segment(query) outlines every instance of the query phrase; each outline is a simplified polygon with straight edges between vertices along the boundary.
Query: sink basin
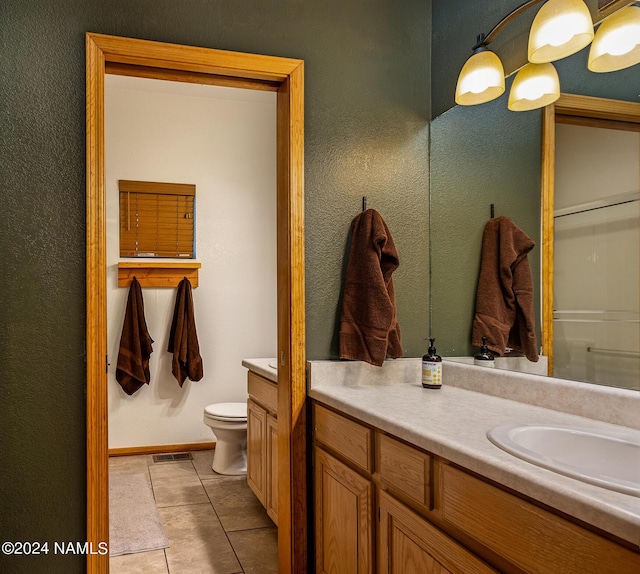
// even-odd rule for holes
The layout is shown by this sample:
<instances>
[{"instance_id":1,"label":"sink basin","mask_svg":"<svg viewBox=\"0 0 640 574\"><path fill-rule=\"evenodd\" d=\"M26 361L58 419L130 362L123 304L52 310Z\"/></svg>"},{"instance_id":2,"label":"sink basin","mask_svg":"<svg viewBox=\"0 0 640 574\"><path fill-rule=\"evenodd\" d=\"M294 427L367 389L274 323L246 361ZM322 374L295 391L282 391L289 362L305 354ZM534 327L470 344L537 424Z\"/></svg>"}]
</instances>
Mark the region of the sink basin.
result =
<instances>
[{"instance_id":1,"label":"sink basin","mask_svg":"<svg viewBox=\"0 0 640 574\"><path fill-rule=\"evenodd\" d=\"M277 361L275 360L268 362L268 367L273 368L271 369L277 370Z\"/></svg>"},{"instance_id":2,"label":"sink basin","mask_svg":"<svg viewBox=\"0 0 640 574\"><path fill-rule=\"evenodd\" d=\"M486 434L489 440L498 447L515 456L542 467L567 476L612 490L640 497L640 431L625 429L597 430L558 425L529 424L519 425L496 426Z\"/></svg>"}]
</instances>

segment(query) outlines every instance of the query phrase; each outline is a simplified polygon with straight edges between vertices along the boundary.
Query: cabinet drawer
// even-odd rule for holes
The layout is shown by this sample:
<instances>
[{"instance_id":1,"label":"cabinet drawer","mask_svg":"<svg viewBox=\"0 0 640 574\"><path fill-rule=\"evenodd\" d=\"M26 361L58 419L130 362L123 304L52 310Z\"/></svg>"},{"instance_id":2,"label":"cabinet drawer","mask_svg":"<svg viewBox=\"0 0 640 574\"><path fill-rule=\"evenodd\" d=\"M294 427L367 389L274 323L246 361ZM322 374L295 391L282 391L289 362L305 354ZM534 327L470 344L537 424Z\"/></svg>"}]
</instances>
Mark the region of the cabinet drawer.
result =
<instances>
[{"instance_id":1,"label":"cabinet drawer","mask_svg":"<svg viewBox=\"0 0 640 574\"><path fill-rule=\"evenodd\" d=\"M372 472L373 465L372 448L373 437L372 430L365 426L351 420L315 403L314 408L314 427L316 440L322 443L330 449L339 454L358 468L368 473Z\"/></svg>"},{"instance_id":2,"label":"cabinet drawer","mask_svg":"<svg viewBox=\"0 0 640 574\"><path fill-rule=\"evenodd\" d=\"M431 469L432 461L429 455L417 449L407 445L378 431L376 435L377 447L377 462L376 467L383 486L399 498L418 506L422 510L429 510L431 506Z\"/></svg>"},{"instance_id":3,"label":"cabinet drawer","mask_svg":"<svg viewBox=\"0 0 640 574\"><path fill-rule=\"evenodd\" d=\"M249 370L248 375L248 393L253 399L264 407L273 414L277 414L277 385L258 375Z\"/></svg>"},{"instance_id":4,"label":"cabinet drawer","mask_svg":"<svg viewBox=\"0 0 640 574\"><path fill-rule=\"evenodd\" d=\"M444 521L460 529L526 572L555 573L562 564L561 572L568 574L606 574L637 574L640 570L640 555L594 533L446 464L438 464L440 491L441 516Z\"/></svg>"}]
</instances>

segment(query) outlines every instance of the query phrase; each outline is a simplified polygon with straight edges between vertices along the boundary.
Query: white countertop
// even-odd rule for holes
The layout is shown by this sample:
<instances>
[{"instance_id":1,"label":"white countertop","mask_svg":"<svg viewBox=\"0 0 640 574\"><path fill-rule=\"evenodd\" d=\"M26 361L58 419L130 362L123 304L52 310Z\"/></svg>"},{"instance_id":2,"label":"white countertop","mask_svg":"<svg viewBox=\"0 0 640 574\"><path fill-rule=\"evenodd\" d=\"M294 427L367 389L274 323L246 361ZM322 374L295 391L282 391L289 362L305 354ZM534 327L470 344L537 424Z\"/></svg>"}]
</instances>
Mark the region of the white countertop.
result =
<instances>
[{"instance_id":1,"label":"white countertop","mask_svg":"<svg viewBox=\"0 0 640 574\"><path fill-rule=\"evenodd\" d=\"M442 389L424 389L420 382L420 359L390 360L381 370L358 362L314 361L309 362L310 397L339 410L465 468L636 545L640 545L640 498L610 490L567 477L534 465L509 454L491 443L486 436L487 431L502 424L559 424L591 429L619 427L610 423L487 394L446 384L448 371L453 381L461 373L470 378L480 369L480 376L489 381L496 375L489 369L444 363ZM530 382L543 392L543 377L532 376ZM518 375L518 384L529 381L526 376ZM617 389L611 392L618 401L621 396ZM635 403L637 397L631 393L627 398Z\"/></svg>"},{"instance_id":2,"label":"white countertop","mask_svg":"<svg viewBox=\"0 0 640 574\"><path fill-rule=\"evenodd\" d=\"M242 360L242 365L251 371L252 371L277 384L278 380L277 369L270 366L270 364L276 365L276 358L254 358L252 359L246 359Z\"/></svg>"}]
</instances>

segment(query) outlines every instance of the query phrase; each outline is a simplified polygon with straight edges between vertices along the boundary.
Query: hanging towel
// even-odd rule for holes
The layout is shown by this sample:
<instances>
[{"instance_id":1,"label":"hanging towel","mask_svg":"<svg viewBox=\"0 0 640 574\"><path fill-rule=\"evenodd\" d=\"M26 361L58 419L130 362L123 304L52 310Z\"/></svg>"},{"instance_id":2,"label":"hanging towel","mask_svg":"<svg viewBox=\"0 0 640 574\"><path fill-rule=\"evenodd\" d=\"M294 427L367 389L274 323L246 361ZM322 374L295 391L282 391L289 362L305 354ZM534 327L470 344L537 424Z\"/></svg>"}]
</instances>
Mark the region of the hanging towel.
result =
<instances>
[{"instance_id":1,"label":"hanging towel","mask_svg":"<svg viewBox=\"0 0 640 574\"><path fill-rule=\"evenodd\" d=\"M187 377L193 381L199 381L203 376L203 364L200 354L193 308L192 289L190 281L185 277L180 283L177 290L172 324L169 337L168 352L173 353L172 372L181 387Z\"/></svg>"},{"instance_id":2,"label":"hanging towel","mask_svg":"<svg viewBox=\"0 0 640 574\"><path fill-rule=\"evenodd\" d=\"M381 216L373 208L361 213L353 220L351 230L351 244L345 278L339 332L339 354L342 359L360 360L378 366L382 365L387 355L394 359L402 355L400 328L396 318L396 307L392 273L399 265L399 257L389 230Z\"/></svg>"},{"instance_id":3,"label":"hanging towel","mask_svg":"<svg viewBox=\"0 0 640 574\"><path fill-rule=\"evenodd\" d=\"M116 379L126 393L131 396L144 384L150 384L149 358L152 352L153 341L148 332L144 315L144 306L141 287L138 281L134 276L130 286L120 342L116 373Z\"/></svg>"},{"instance_id":4,"label":"hanging towel","mask_svg":"<svg viewBox=\"0 0 640 574\"><path fill-rule=\"evenodd\" d=\"M503 356L507 347L524 354L532 362L538 362L538 350L535 329L535 320L533 306L533 289L531 272L527 256L536 244L506 216L500 216L490 220L485 227L483 237L480 274L477 288L475 314L472 331L472 344L476 347L482 346L482 337L487 336L487 348Z\"/></svg>"}]
</instances>

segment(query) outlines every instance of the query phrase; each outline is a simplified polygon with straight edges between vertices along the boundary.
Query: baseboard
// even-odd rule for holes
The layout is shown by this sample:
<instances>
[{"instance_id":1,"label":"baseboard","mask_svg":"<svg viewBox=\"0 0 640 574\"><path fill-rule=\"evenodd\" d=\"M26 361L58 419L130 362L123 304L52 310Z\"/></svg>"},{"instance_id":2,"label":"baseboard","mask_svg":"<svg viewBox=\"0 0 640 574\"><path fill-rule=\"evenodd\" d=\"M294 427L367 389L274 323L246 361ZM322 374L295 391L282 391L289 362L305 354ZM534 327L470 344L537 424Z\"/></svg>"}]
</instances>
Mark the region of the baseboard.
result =
<instances>
[{"instance_id":1,"label":"baseboard","mask_svg":"<svg viewBox=\"0 0 640 574\"><path fill-rule=\"evenodd\" d=\"M120 456L166 453L183 452L205 450L209 450L215 448L216 442L212 442L192 443L150 446L142 446L118 448L109 449L108 454L115 457Z\"/></svg>"}]
</instances>

